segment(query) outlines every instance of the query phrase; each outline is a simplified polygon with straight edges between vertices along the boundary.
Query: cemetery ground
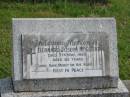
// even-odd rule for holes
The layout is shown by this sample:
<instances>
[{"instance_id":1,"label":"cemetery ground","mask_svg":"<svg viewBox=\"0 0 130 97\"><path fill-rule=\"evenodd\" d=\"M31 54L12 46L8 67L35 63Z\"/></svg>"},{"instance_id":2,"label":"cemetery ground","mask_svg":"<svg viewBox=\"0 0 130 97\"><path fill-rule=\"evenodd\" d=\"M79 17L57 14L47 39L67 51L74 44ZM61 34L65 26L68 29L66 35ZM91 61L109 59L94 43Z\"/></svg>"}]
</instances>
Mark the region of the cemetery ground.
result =
<instances>
[{"instance_id":1,"label":"cemetery ground","mask_svg":"<svg viewBox=\"0 0 130 97\"><path fill-rule=\"evenodd\" d=\"M73 2L74 3L68 2L58 1L54 3L48 3L50 2L42 3L38 3L34 4L30 3L26 3L6 2L8 1L4 2L0 1L0 78L11 76L12 62L11 63L12 55L12 34L11 36L12 30L12 18L35 18L54 17L101 17L115 17L117 23L118 43L119 64L120 70L120 78L123 79L130 79L130 0L110 0L105 4L99 3L95 3L91 4L88 2L84 3L80 2L81 3Z\"/></svg>"}]
</instances>

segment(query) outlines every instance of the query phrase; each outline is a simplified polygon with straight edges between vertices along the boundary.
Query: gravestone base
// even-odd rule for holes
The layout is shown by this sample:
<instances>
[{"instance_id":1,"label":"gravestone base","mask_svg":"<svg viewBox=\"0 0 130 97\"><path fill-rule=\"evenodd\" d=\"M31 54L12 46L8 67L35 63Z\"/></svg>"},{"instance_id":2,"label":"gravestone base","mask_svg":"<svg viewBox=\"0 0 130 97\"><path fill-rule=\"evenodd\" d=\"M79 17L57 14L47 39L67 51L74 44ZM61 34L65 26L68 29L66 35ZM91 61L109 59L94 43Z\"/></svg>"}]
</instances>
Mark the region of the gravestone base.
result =
<instances>
[{"instance_id":1,"label":"gravestone base","mask_svg":"<svg viewBox=\"0 0 130 97\"><path fill-rule=\"evenodd\" d=\"M83 90L76 90L60 91L52 91L36 92L14 92L12 80L11 78L6 78L8 79L1 79L0 82L0 91L1 97L129 97L129 93L127 89L124 85L120 79L118 82L118 87L116 88L99 89Z\"/></svg>"},{"instance_id":2,"label":"gravestone base","mask_svg":"<svg viewBox=\"0 0 130 97\"><path fill-rule=\"evenodd\" d=\"M114 77L90 77L82 78L84 77L79 77L77 78L65 78L55 79L57 78L53 79L40 79L26 80L14 81L13 79L14 91L17 92L27 92L31 91L32 92L49 91L67 90L86 90L97 89L101 88L104 89L109 88L113 88L117 87L118 83L118 78Z\"/></svg>"}]
</instances>

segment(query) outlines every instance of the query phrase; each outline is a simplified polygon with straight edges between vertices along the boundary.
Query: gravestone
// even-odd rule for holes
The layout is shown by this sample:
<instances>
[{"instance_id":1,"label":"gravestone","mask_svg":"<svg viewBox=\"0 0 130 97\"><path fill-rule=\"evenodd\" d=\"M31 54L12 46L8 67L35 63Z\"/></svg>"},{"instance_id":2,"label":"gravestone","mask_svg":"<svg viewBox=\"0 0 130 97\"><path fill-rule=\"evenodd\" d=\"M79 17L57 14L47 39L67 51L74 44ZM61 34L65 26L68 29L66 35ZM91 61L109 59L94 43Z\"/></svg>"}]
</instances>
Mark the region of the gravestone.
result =
<instances>
[{"instance_id":1,"label":"gravestone","mask_svg":"<svg viewBox=\"0 0 130 97\"><path fill-rule=\"evenodd\" d=\"M0 88L2 93L1 92L2 97L6 97L8 95L12 95L16 97L27 97L25 96L32 97L45 97L50 96L55 97L68 96L81 97L79 96L94 97L99 97L103 96L104 97L108 96L117 97L128 97L128 91L120 80L119 78L118 61L117 46L117 42L116 23L114 18L53 18L35 19L31 19L13 19L13 76L12 80L8 79L1 80L0 84L4 86Z\"/></svg>"}]
</instances>

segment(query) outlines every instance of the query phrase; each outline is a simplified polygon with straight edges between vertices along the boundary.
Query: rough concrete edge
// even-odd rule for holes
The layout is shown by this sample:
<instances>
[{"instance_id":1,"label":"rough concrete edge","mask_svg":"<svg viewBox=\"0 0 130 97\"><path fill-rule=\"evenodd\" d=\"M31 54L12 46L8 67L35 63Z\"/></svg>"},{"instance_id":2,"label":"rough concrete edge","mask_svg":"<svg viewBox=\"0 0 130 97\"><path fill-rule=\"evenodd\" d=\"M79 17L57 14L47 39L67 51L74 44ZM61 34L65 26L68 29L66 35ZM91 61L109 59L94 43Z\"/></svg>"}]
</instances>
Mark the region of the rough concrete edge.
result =
<instances>
[{"instance_id":1,"label":"rough concrete edge","mask_svg":"<svg viewBox=\"0 0 130 97\"><path fill-rule=\"evenodd\" d=\"M123 80L123 82L125 85L129 92L129 97L130 95L130 80Z\"/></svg>"},{"instance_id":2,"label":"rough concrete edge","mask_svg":"<svg viewBox=\"0 0 130 97\"><path fill-rule=\"evenodd\" d=\"M13 21L22 20L114 20L115 22L115 18L113 17L104 17L100 18L12 18Z\"/></svg>"},{"instance_id":3,"label":"rough concrete edge","mask_svg":"<svg viewBox=\"0 0 130 97\"><path fill-rule=\"evenodd\" d=\"M68 91L55 91L39 92L28 92L14 93L13 90L12 84L12 80L11 78L7 78L5 79L1 79L0 82L0 86L2 85L4 86L0 88L3 90L1 90L1 94L3 91L3 95L6 97L6 93L8 95L15 95L13 96L17 95L15 96L19 95L23 95L23 96L27 94L30 95L34 95L34 96L36 95L43 96L43 97L47 95L49 96L52 95L56 97L56 96L60 96L59 97L63 95L67 96L68 94L68 96L71 95L90 95L90 94L94 95L98 94L102 95L102 93L105 95L110 94L117 95L115 94L119 95L117 94L121 95L119 94L123 95L127 95L125 96L127 97L129 92L128 91L124 84L123 84L121 80L119 80L119 86L118 90L117 88L104 89L100 89L84 90L76 90L70 91L72 90Z\"/></svg>"}]
</instances>

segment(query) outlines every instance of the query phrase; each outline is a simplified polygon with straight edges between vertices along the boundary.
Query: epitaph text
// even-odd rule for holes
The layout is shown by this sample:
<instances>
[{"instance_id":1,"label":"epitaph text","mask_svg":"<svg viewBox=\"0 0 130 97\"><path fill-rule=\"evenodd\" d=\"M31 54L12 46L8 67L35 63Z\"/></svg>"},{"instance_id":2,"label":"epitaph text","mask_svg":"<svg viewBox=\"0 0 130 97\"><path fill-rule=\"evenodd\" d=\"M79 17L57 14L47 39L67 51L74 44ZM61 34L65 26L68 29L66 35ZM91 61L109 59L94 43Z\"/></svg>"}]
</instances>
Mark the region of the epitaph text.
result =
<instances>
[{"instance_id":1,"label":"epitaph text","mask_svg":"<svg viewBox=\"0 0 130 97\"><path fill-rule=\"evenodd\" d=\"M105 48L103 47L103 43L105 43L105 45L108 45L106 35L102 36L91 33L86 34L80 33L58 33L54 34L52 33L48 33L50 34L36 35L22 35L22 41L23 61L23 69L26 73L25 72L24 78L45 78L54 78L71 77L98 76L103 76L103 74L105 70L105 63L106 65L105 58ZM105 37L103 39L99 38L101 37ZM101 40L106 39L103 41Z\"/></svg>"}]
</instances>

